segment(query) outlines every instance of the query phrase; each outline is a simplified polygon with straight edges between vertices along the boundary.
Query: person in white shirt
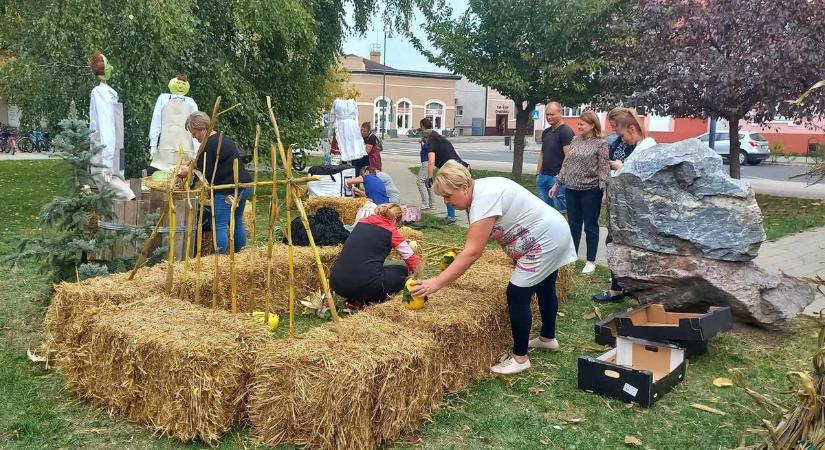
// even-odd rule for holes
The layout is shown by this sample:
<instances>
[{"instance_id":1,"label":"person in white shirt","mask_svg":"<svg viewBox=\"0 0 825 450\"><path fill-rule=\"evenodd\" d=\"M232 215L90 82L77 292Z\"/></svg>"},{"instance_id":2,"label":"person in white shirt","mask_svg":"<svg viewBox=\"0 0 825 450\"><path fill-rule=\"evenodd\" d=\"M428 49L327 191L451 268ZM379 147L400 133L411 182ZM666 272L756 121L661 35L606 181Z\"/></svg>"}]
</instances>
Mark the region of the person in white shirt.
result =
<instances>
[{"instance_id":1,"label":"person in white shirt","mask_svg":"<svg viewBox=\"0 0 825 450\"><path fill-rule=\"evenodd\" d=\"M577 259L568 224L562 215L522 186L507 178L493 177L473 180L468 169L456 161L447 161L435 176L434 189L449 204L460 210L468 210L470 224L464 248L451 265L435 278L418 281L412 293L417 297L432 294L461 276L482 254L489 238L493 238L516 263L507 288L507 299L513 335L513 356L491 367L491 371L498 374L510 374L520 372L529 368L528 348L542 348L554 351L560 347L555 337L555 323L558 306L556 283L558 269ZM539 337L529 340L532 318L530 305L533 294L537 295L542 321L542 328Z\"/></svg>"},{"instance_id":2,"label":"person in white shirt","mask_svg":"<svg viewBox=\"0 0 825 450\"><path fill-rule=\"evenodd\" d=\"M166 170L178 164L179 158L178 150L182 146L185 162L195 159L199 145L186 130L184 125L189 115L198 110L197 103L190 97L186 96L190 88L186 75L180 74L170 80L168 86L170 93L161 94L156 100L149 132L149 144L152 161L147 171L150 175L157 170Z\"/></svg>"},{"instance_id":3,"label":"person in white shirt","mask_svg":"<svg viewBox=\"0 0 825 450\"><path fill-rule=\"evenodd\" d=\"M117 92L107 82L113 73L113 67L99 50L91 56L90 66L92 71L99 83L93 89L90 95L89 124L91 133L90 137L93 145L102 147L101 151L92 158L93 166L90 170L98 188L108 187L114 191L116 200L131 200L135 198L135 194L125 181L125 164L123 130L123 105L119 101Z\"/></svg>"}]
</instances>

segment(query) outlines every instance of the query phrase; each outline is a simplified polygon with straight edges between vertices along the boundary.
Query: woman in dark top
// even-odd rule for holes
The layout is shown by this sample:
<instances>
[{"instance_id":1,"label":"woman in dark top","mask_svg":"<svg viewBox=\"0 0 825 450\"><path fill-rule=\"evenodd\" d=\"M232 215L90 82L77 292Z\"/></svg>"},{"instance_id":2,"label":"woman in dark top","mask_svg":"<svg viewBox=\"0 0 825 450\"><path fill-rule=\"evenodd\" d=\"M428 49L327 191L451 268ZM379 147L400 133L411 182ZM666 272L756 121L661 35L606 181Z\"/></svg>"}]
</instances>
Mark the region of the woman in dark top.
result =
<instances>
[{"instance_id":1,"label":"woman in dark top","mask_svg":"<svg viewBox=\"0 0 825 450\"><path fill-rule=\"evenodd\" d=\"M428 148L428 167L427 171L428 175L427 182L427 186L431 188L433 183L434 169L442 167L448 160L453 160L469 168L469 164L462 160L451 143L445 137L430 129L430 133L427 138ZM451 224L456 222L455 209L451 204L445 202L447 211L446 224ZM426 118L421 120L422 129L424 125L424 120L429 120Z\"/></svg>"},{"instance_id":2,"label":"woman in dark top","mask_svg":"<svg viewBox=\"0 0 825 450\"><path fill-rule=\"evenodd\" d=\"M335 292L348 300L351 306L358 308L370 303L383 301L402 289L406 279L410 274L418 271L421 261L397 229L397 225L401 218L401 207L396 204L384 204L375 209L375 214L358 221L346 241L331 271L330 285ZM396 250L404 260L406 266L397 264L384 264L392 248Z\"/></svg>"},{"instance_id":3,"label":"woman in dark top","mask_svg":"<svg viewBox=\"0 0 825 450\"><path fill-rule=\"evenodd\" d=\"M211 186L230 184L235 182L233 169L234 161L238 160L238 182L243 183L250 183L252 179L240 159L239 151L234 141L221 132L213 131L207 136L210 120L209 116L203 112L195 112L188 117L185 126L192 136L200 142L207 141L204 150L196 162L195 169L201 171ZM234 195L234 188L215 190L212 208L215 220L215 229L213 233L219 252L224 255L227 251L229 242L228 230L230 221L232 196ZM246 202L252 192L250 187L238 189L238 201L235 211L234 250L239 251L245 246L247 237L242 218ZM180 176L187 176L186 168L182 167ZM218 144L221 140L220 151L218 155Z\"/></svg>"}]
</instances>

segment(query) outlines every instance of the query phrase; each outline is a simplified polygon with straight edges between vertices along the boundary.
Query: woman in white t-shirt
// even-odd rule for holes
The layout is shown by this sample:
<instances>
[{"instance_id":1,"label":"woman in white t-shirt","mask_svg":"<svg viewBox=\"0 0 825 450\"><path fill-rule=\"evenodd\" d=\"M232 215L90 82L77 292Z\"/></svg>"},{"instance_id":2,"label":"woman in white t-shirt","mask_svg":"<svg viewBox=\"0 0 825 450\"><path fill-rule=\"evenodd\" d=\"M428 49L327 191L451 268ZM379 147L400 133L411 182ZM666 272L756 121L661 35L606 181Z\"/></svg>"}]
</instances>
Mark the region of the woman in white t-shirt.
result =
<instances>
[{"instance_id":1,"label":"woman in white t-shirt","mask_svg":"<svg viewBox=\"0 0 825 450\"><path fill-rule=\"evenodd\" d=\"M503 374L517 373L529 368L528 348L558 349L559 345L555 337L555 323L558 306L556 291L557 269L577 260L568 224L562 215L523 187L509 179L494 177L473 180L467 168L454 161L448 161L441 168L435 178L434 191L456 209L468 211L470 224L464 248L451 265L435 278L418 281L413 291L414 296L432 294L461 276L482 254L489 238L495 239L516 263L507 288L507 299L513 334L513 356L490 368L494 373ZM542 320L542 329L538 338L528 339L532 323L530 304L533 293L537 294Z\"/></svg>"}]
</instances>

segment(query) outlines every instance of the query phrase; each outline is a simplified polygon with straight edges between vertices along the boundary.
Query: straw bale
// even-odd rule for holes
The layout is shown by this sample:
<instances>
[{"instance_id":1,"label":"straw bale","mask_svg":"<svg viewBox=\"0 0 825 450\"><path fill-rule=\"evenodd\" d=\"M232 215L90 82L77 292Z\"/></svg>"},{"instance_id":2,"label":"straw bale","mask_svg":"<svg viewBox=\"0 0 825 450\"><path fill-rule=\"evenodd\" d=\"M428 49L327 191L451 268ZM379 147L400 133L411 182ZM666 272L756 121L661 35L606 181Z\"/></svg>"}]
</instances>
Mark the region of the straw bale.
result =
<instances>
[{"instance_id":1,"label":"straw bale","mask_svg":"<svg viewBox=\"0 0 825 450\"><path fill-rule=\"evenodd\" d=\"M103 306L83 321L87 331L79 345L58 364L58 369L64 374L69 388L112 413L122 414L129 420L145 424L157 432L186 441L198 439L211 443L244 418L250 376L256 351L271 340L269 332L249 318L219 310L211 310L169 297L155 296L128 304Z\"/></svg>"},{"instance_id":2,"label":"straw bale","mask_svg":"<svg viewBox=\"0 0 825 450\"><path fill-rule=\"evenodd\" d=\"M358 210L371 199L364 197L342 197L320 196L310 198L304 202L304 206L309 214L314 214L319 209L323 207L329 207L339 212L342 223L346 224L350 224L354 223Z\"/></svg>"},{"instance_id":3,"label":"straw bale","mask_svg":"<svg viewBox=\"0 0 825 450\"><path fill-rule=\"evenodd\" d=\"M419 257L423 257L424 241L424 234L420 231L404 226L398 228L399 233L410 243L414 241L416 243L413 250ZM389 260L400 260L402 259L396 250L393 249L389 256Z\"/></svg>"},{"instance_id":4,"label":"straw bale","mask_svg":"<svg viewBox=\"0 0 825 450\"><path fill-rule=\"evenodd\" d=\"M390 321L410 330L423 331L430 335L437 342L441 382L447 392L455 392L464 389L475 381L491 376L490 367L512 344L512 333L503 289L485 291L486 295L460 288L446 287L430 297L424 309L413 311L404 308L399 295L384 303L371 306L360 314L373 316Z\"/></svg>"},{"instance_id":5,"label":"straw bale","mask_svg":"<svg viewBox=\"0 0 825 450\"><path fill-rule=\"evenodd\" d=\"M503 265L513 269L514 264L513 259L506 254L501 247L497 247L493 249L485 249L482 255L477 262L481 262L493 264Z\"/></svg>"},{"instance_id":6,"label":"straw bale","mask_svg":"<svg viewBox=\"0 0 825 450\"><path fill-rule=\"evenodd\" d=\"M253 434L267 445L290 442L312 449L372 449L382 443L396 439L402 433L416 429L435 411L444 393L439 382L438 348L429 336L365 314L358 314L340 322L343 338L337 335L332 323L316 328L293 340L289 346L268 348L259 352L249 399L249 417Z\"/></svg>"},{"instance_id":7,"label":"straw bale","mask_svg":"<svg viewBox=\"0 0 825 450\"><path fill-rule=\"evenodd\" d=\"M183 275L183 263L177 263L173 294L177 295L183 285L183 298L194 302L196 281L199 274L201 280L200 303L205 306L211 306L214 275L214 257L219 259L220 276L218 286L218 306L229 311L231 307L231 289L229 279L229 259L227 255L209 255L201 259L201 271L197 273L194 261L190 260L188 273ZM250 312L254 310L263 310L266 290L267 258L267 246L250 246L235 254L235 263L237 282L237 306L239 312ZM272 285L273 297L270 304L270 311L283 314L289 310L288 271L288 244L273 244ZM297 300L321 289L321 283L315 259L311 247L296 247L294 252L295 293ZM341 249L340 245L339 246L317 247L327 276Z\"/></svg>"},{"instance_id":8,"label":"straw bale","mask_svg":"<svg viewBox=\"0 0 825 450\"><path fill-rule=\"evenodd\" d=\"M82 321L97 307L130 303L153 293L159 293L163 289L164 275L156 268L145 268L137 273L134 279L129 282L127 273L93 278L74 283L65 282L56 285L45 318L45 348L57 352L58 359L61 354L74 348L74 343L83 330Z\"/></svg>"}]
</instances>

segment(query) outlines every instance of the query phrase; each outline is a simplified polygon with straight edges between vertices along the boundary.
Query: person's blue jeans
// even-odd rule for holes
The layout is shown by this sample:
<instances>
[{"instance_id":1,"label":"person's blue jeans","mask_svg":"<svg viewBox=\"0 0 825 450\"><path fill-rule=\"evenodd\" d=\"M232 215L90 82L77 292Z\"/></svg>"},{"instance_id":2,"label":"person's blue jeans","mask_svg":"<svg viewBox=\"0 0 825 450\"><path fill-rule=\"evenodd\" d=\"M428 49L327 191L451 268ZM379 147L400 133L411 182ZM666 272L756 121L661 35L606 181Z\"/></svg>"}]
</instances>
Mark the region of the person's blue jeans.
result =
<instances>
[{"instance_id":1,"label":"person's blue jeans","mask_svg":"<svg viewBox=\"0 0 825 450\"><path fill-rule=\"evenodd\" d=\"M566 191L565 187L560 184L557 190L555 198L549 198L549 191L556 182L556 176L542 174L538 174L536 182L537 194L544 202L563 214L567 212Z\"/></svg>"},{"instance_id":2,"label":"person's blue jeans","mask_svg":"<svg viewBox=\"0 0 825 450\"><path fill-rule=\"evenodd\" d=\"M213 230L214 235L218 248L220 254L226 254L228 249L229 241L228 233L230 220L231 207L226 198L233 194L221 194L215 193L214 198L213 211L216 230ZM234 251L236 252L242 249L246 244L247 236L243 220L243 215L246 202L251 194L251 188L245 188L238 191L240 199L234 215L235 222L234 239Z\"/></svg>"},{"instance_id":3,"label":"person's blue jeans","mask_svg":"<svg viewBox=\"0 0 825 450\"><path fill-rule=\"evenodd\" d=\"M581 190L567 189L568 213L568 221L576 252L578 252L583 227L586 237L586 242L587 246L586 257L587 261L595 262L598 247L599 229L598 221L601 209L603 190L597 187L589 189Z\"/></svg>"},{"instance_id":4,"label":"person's blue jeans","mask_svg":"<svg viewBox=\"0 0 825 450\"><path fill-rule=\"evenodd\" d=\"M456 211L454 207L448 203L445 202L446 209L448 218L455 218L455 211Z\"/></svg>"}]
</instances>

